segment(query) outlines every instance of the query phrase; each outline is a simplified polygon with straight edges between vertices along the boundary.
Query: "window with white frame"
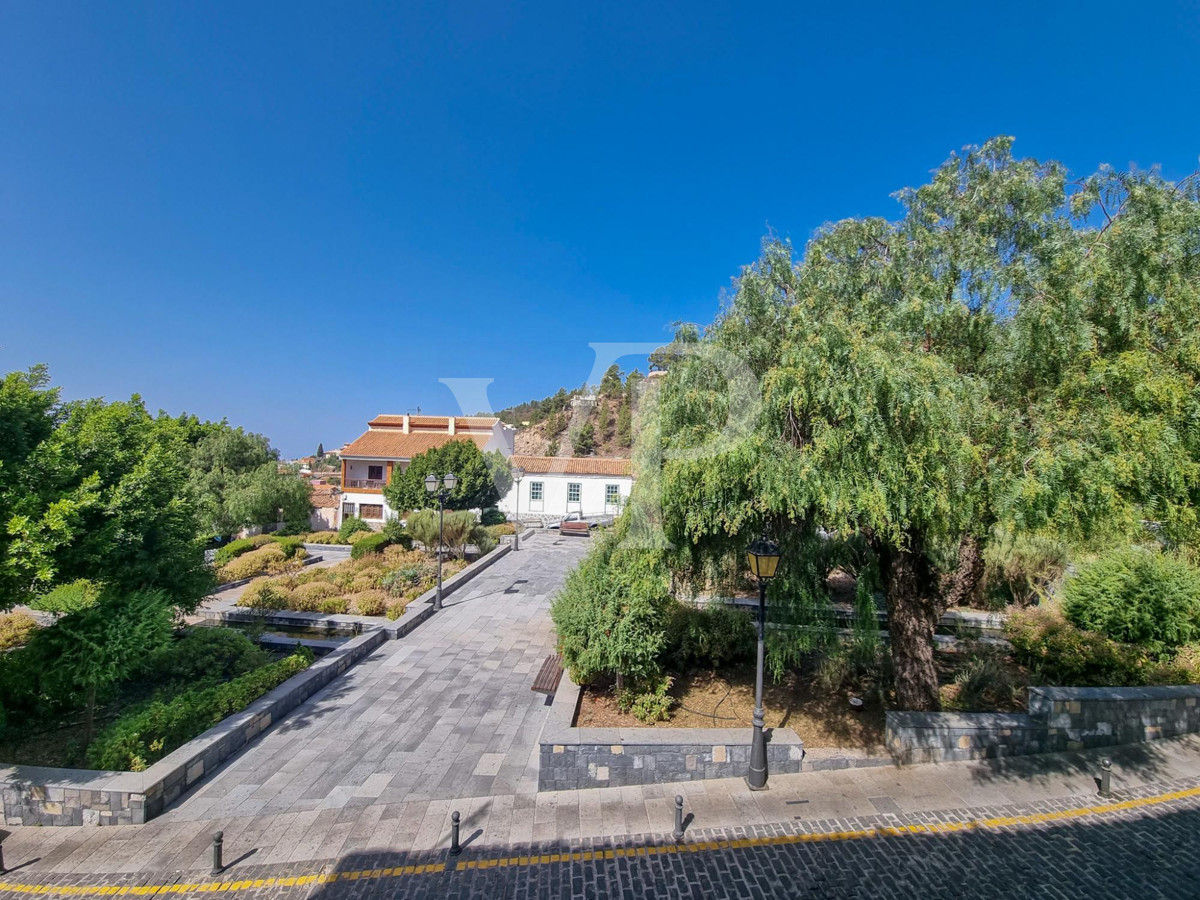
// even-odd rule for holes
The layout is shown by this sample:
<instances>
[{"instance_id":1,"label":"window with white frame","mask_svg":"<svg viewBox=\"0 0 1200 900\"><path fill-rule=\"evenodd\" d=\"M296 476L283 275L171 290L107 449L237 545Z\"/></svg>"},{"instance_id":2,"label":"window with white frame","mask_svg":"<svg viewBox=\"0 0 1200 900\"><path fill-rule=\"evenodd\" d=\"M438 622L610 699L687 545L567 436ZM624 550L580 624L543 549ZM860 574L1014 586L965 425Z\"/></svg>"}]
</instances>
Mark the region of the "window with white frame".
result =
<instances>
[{"instance_id":1,"label":"window with white frame","mask_svg":"<svg viewBox=\"0 0 1200 900\"><path fill-rule=\"evenodd\" d=\"M605 484L605 505L617 505L620 501L620 488L618 484Z\"/></svg>"},{"instance_id":2,"label":"window with white frame","mask_svg":"<svg viewBox=\"0 0 1200 900\"><path fill-rule=\"evenodd\" d=\"M540 481L532 481L530 484L530 500L539 502L543 500L544 483Z\"/></svg>"},{"instance_id":3,"label":"window with white frame","mask_svg":"<svg viewBox=\"0 0 1200 900\"><path fill-rule=\"evenodd\" d=\"M568 483L567 488L567 499L568 503L578 503L581 499L581 483Z\"/></svg>"}]
</instances>

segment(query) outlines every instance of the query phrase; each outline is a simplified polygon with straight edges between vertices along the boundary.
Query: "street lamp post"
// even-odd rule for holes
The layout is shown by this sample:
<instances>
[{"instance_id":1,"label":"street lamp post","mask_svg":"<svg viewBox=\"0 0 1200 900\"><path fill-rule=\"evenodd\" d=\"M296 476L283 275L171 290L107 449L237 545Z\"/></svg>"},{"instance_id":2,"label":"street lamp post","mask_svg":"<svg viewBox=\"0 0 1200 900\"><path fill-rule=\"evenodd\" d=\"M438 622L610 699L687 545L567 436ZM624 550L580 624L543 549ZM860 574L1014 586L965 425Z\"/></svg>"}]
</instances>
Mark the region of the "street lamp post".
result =
<instances>
[{"instance_id":1,"label":"street lamp post","mask_svg":"<svg viewBox=\"0 0 1200 900\"><path fill-rule=\"evenodd\" d=\"M512 546L514 551L519 550L519 540L521 525L519 515L520 484L525 474L523 467L518 466L513 468L512 475L516 488L516 507L514 516L515 520L515 527Z\"/></svg>"},{"instance_id":2,"label":"street lamp post","mask_svg":"<svg viewBox=\"0 0 1200 900\"><path fill-rule=\"evenodd\" d=\"M439 490L439 480L437 476L431 473L423 480L428 493L436 495L439 506L439 535L437 553L437 590L434 603L434 610L442 610L442 549L444 545L444 510L445 504L457 483L457 477L452 473L445 474L441 480L441 490Z\"/></svg>"},{"instance_id":3,"label":"street lamp post","mask_svg":"<svg viewBox=\"0 0 1200 900\"><path fill-rule=\"evenodd\" d=\"M779 546L764 536L753 542L746 551L751 572L757 580L759 589L759 602L757 626L757 656L755 702L749 772L746 779L748 787L752 790L764 790L767 786L767 759L764 726L763 688L765 648L766 600L767 583L775 576L780 556Z\"/></svg>"}]
</instances>

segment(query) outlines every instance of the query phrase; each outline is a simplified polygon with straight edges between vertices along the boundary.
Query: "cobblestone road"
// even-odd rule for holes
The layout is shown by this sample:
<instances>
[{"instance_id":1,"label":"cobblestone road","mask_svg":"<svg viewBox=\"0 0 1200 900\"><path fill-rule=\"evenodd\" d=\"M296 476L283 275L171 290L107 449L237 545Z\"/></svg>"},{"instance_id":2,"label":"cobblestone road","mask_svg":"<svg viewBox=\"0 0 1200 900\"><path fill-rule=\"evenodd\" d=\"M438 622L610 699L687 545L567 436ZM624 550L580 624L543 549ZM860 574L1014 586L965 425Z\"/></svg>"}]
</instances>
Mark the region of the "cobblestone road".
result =
<instances>
[{"instance_id":1,"label":"cobblestone road","mask_svg":"<svg viewBox=\"0 0 1200 900\"><path fill-rule=\"evenodd\" d=\"M129 877L51 876L20 882L20 868L0 878L0 896L73 895L140 887L139 894L195 895L217 891L241 898L642 898L808 898L1197 898L1200 888L1200 778L1148 786L1107 801L1085 796L1029 805L900 816L891 815L693 832L679 845L666 836L641 836L571 845L547 844L507 848L467 846L458 858L441 851L420 855L377 854L352 855L324 864L259 867L239 863L224 876L228 881L210 882L203 871Z\"/></svg>"}]
</instances>

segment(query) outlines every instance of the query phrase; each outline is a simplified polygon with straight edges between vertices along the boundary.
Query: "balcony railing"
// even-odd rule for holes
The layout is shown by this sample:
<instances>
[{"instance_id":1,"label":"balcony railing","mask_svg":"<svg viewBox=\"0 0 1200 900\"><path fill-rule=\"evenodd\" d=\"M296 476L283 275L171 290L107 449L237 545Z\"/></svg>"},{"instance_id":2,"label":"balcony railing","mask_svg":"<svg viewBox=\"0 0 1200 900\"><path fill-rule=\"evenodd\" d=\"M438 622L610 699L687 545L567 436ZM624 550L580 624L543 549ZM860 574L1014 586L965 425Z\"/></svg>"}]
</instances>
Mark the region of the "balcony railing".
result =
<instances>
[{"instance_id":1,"label":"balcony railing","mask_svg":"<svg viewBox=\"0 0 1200 900\"><path fill-rule=\"evenodd\" d=\"M347 479L345 489L368 489L379 490L386 486L386 481L379 479Z\"/></svg>"}]
</instances>

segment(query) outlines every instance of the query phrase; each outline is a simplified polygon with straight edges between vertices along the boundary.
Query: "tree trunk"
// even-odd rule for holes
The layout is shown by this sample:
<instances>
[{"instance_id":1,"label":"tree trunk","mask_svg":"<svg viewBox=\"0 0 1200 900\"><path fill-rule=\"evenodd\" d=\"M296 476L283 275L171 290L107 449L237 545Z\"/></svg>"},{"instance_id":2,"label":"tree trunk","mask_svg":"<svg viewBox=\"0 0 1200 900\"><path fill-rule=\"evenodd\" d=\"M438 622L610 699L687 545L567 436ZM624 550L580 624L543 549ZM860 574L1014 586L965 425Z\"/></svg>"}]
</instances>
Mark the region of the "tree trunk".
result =
<instances>
[{"instance_id":1,"label":"tree trunk","mask_svg":"<svg viewBox=\"0 0 1200 900\"><path fill-rule=\"evenodd\" d=\"M943 608L970 606L977 597L978 590L984 573L984 561L979 539L974 535L963 535L960 542L957 567L944 601Z\"/></svg>"},{"instance_id":2,"label":"tree trunk","mask_svg":"<svg viewBox=\"0 0 1200 900\"><path fill-rule=\"evenodd\" d=\"M940 708L937 676L933 656L933 637L938 617L930 567L920 537L913 535L908 548L899 549L881 542L876 549L879 558L886 596L891 649L898 707L902 710L933 711Z\"/></svg>"}]
</instances>

